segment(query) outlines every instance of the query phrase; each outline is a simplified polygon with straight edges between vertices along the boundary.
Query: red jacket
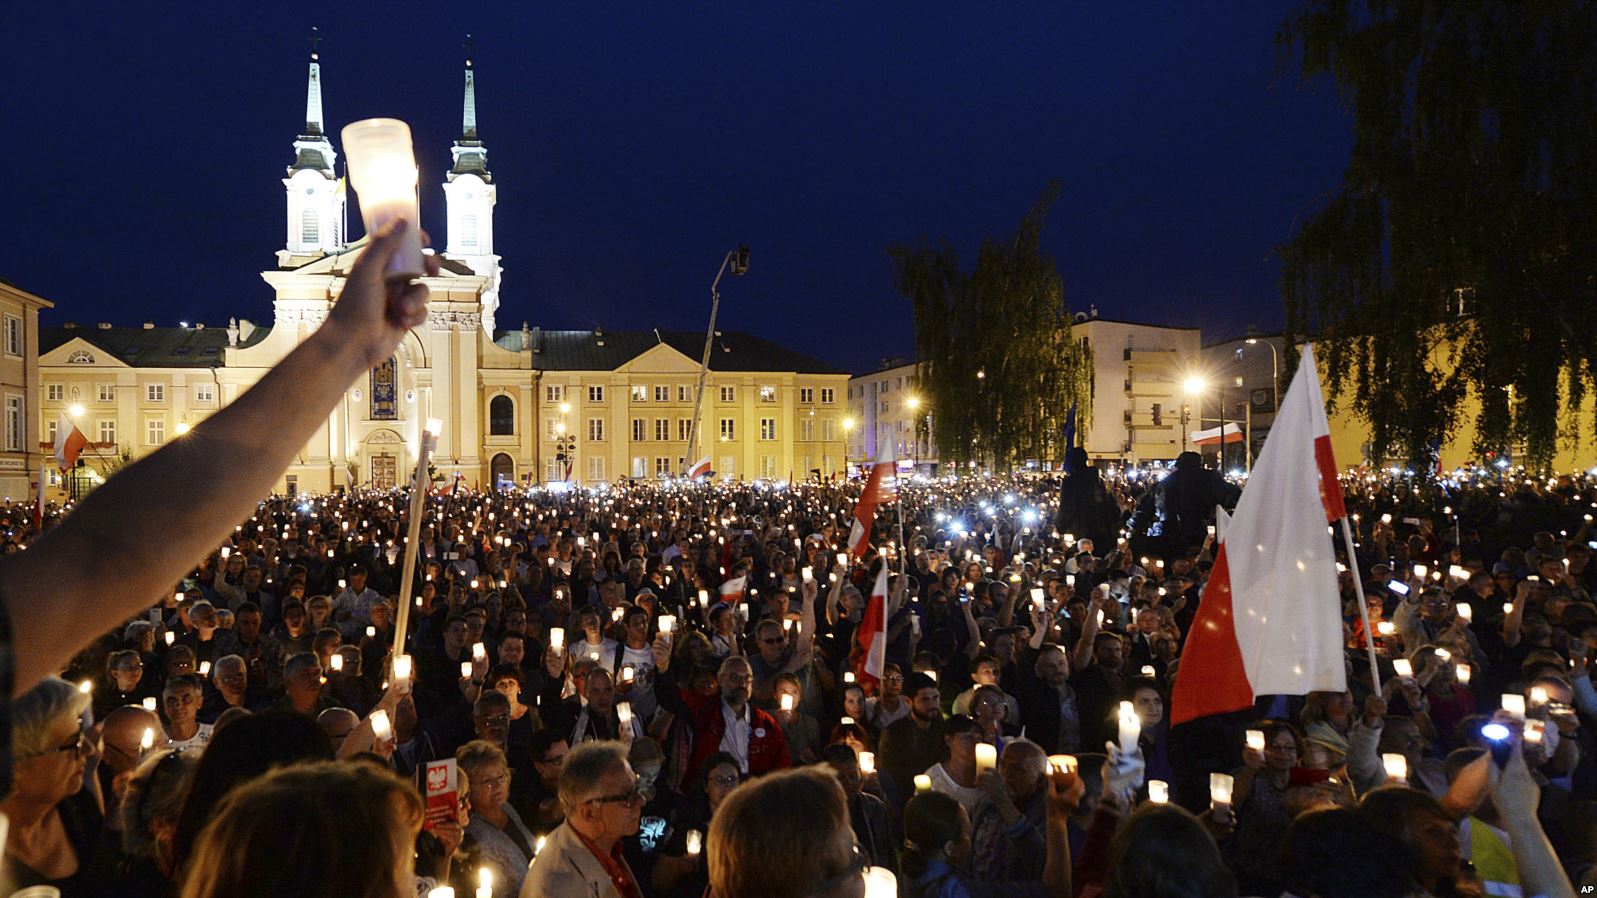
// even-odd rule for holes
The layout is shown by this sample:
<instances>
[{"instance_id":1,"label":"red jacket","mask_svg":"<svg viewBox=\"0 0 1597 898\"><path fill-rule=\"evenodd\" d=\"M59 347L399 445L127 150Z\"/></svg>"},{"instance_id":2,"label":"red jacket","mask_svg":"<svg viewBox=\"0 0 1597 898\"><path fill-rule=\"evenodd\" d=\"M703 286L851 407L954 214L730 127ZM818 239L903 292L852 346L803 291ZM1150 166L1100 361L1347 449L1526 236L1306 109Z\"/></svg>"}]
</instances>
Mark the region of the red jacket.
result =
<instances>
[{"instance_id":1,"label":"red jacket","mask_svg":"<svg viewBox=\"0 0 1597 898\"><path fill-rule=\"evenodd\" d=\"M718 751L726 730L723 701L718 693L708 696L693 693L687 690L678 690L683 703L691 713L694 737L691 759L686 771L684 782L693 782L706 759ZM792 766L785 736L775 717L749 704L751 728L748 755L748 775L755 776Z\"/></svg>"}]
</instances>

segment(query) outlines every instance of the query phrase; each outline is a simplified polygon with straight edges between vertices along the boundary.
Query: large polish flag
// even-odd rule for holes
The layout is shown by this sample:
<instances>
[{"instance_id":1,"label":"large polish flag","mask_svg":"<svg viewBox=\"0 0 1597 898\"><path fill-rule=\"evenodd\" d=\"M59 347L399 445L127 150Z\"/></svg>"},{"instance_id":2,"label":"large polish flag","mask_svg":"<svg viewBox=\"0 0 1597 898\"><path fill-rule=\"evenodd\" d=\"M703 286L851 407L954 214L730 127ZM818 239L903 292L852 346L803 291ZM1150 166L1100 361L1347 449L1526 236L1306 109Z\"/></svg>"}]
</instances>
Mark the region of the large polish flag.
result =
<instances>
[{"instance_id":1,"label":"large polish flag","mask_svg":"<svg viewBox=\"0 0 1597 898\"><path fill-rule=\"evenodd\" d=\"M871 465L867 482L855 507L848 544L849 551L855 562L863 559L869 548L869 540L877 507L880 503L893 501L896 497L896 490L889 485L889 480L895 478L896 463L891 452L878 452L878 461Z\"/></svg>"},{"instance_id":2,"label":"large polish flag","mask_svg":"<svg viewBox=\"0 0 1597 898\"><path fill-rule=\"evenodd\" d=\"M88 444L87 439L67 414L63 411L59 417L54 452L59 470L64 472L73 467L82 451Z\"/></svg>"},{"instance_id":3,"label":"large polish flag","mask_svg":"<svg viewBox=\"0 0 1597 898\"><path fill-rule=\"evenodd\" d=\"M867 604L863 618L857 632L857 639L861 652L856 677L867 692L874 692L881 680L885 666L885 638L887 610L889 566L884 559Z\"/></svg>"},{"instance_id":4,"label":"large polish flag","mask_svg":"<svg viewBox=\"0 0 1597 898\"><path fill-rule=\"evenodd\" d=\"M1311 691L1344 691L1346 686L1340 599L1335 554L1326 523L1346 516L1330 443L1328 423L1312 346L1308 346L1225 533L1188 637L1172 697L1172 723L1251 707L1257 695L1282 694L1301 695Z\"/></svg>"}]
</instances>

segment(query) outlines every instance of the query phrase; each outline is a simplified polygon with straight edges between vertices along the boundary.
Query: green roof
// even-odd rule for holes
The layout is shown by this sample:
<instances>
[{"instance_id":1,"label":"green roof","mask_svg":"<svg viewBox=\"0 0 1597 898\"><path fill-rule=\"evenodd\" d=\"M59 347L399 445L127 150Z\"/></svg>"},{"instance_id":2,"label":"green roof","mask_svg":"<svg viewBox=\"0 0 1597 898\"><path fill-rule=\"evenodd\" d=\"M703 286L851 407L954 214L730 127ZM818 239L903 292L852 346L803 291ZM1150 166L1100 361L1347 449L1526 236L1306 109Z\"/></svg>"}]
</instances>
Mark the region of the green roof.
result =
<instances>
[{"instance_id":1,"label":"green roof","mask_svg":"<svg viewBox=\"0 0 1597 898\"><path fill-rule=\"evenodd\" d=\"M609 371L619 368L662 342L694 361L702 358L704 332L641 330L632 331L554 330L532 329L528 334L534 350L533 367L542 370ZM709 363L710 370L724 372L792 372L806 374L848 374L815 358L753 335L736 331L721 331L716 337ZM496 339L498 346L513 351L523 351L523 331L500 331Z\"/></svg>"},{"instance_id":2,"label":"green roof","mask_svg":"<svg viewBox=\"0 0 1597 898\"><path fill-rule=\"evenodd\" d=\"M222 364L222 351L227 347L228 336L226 327L189 328L181 327L109 327L55 326L39 328L39 352L44 355L77 337L130 366L160 368L200 368L217 367ZM257 327L248 340L240 340L238 348L254 345L265 339L271 328Z\"/></svg>"}]
</instances>

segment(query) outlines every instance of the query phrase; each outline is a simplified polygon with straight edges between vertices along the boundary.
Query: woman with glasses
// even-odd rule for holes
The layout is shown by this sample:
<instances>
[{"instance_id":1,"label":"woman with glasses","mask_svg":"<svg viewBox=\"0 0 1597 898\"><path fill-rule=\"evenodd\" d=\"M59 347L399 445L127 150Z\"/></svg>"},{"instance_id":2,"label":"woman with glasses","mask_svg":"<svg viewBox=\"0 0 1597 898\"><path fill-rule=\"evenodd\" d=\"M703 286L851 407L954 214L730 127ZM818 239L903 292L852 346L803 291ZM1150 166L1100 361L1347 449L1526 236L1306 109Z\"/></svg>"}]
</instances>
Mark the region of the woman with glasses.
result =
<instances>
[{"instance_id":1,"label":"woman with glasses","mask_svg":"<svg viewBox=\"0 0 1597 898\"><path fill-rule=\"evenodd\" d=\"M1292 818L1285 805L1285 795L1290 783L1292 770L1299 766L1303 737L1297 727L1286 721L1273 721L1264 725L1265 746L1263 750L1243 748L1244 767L1234 774L1233 804L1237 828L1235 834L1224 847L1228 864L1238 876L1241 894L1273 894L1280 889L1282 847Z\"/></svg>"},{"instance_id":2,"label":"woman with glasses","mask_svg":"<svg viewBox=\"0 0 1597 898\"><path fill-rule=\"evenodd\" d=\"M13 790L0 806L9 823L3 874L0 878L0 895L33 885L49 885L58 888L62 898L91 895L102 881L87 869L102 829L103 811L99 796L84 774L89 760L97 758L96 742L84 732L81 718L89 708L90 697L60 678L50 676L11 702Z\"/></svg>"},{"instance_id":3,"label":"woman with glasses","mask_svg":"<svg viewBox=\"0 0 1597 898\"><path fill-rule=\"evenodd\" d=\"M695 898L704 894L709 882L703 845L715 812L742 780L736 758L725 752L717 752L705 762L702 790L690 801L683 804L671 818L666 844L652 871L653 893L660 898ZM690 851L689 839L697 839L696 851Z\"/></svg>"},{"instance_id":4,"label":"woman with glasses","mask_svg":"<svg viewBox=\"0 0 1597 898\"><path fill-rule=\"evenodd\" d=\"M464 744L456 753L457 763L470 779L471 818L465 833L479 848L483 866L493 871L496 898L517 895L534 853L534 837L514 808L508 803L511 774L504 752L496 745L481 739Z\"/></svg>"}]
</instances>

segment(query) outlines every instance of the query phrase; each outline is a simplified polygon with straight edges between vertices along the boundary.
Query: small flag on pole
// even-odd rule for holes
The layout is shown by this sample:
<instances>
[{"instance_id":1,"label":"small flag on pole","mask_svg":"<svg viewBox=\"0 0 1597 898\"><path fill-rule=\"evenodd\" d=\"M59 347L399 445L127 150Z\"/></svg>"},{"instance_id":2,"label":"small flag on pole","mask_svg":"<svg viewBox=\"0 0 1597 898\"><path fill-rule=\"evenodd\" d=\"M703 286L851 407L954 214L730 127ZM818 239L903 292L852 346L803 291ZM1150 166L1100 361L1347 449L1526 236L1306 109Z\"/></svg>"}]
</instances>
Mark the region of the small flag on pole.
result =
<instances>
[{"instance_id":1,"label":"small flag on pole","mask_svg":"<svg viewBox=\"0 0 1597 898\"><path fill-rule=\"evenodd\" d=\"M857 640L861 650L859 669L855 672L864 689L872 693L879 684L885 667L885 632L886 628L889 567L884 560L881 565L857 634Z\"/></svg>"}]
</instances>

